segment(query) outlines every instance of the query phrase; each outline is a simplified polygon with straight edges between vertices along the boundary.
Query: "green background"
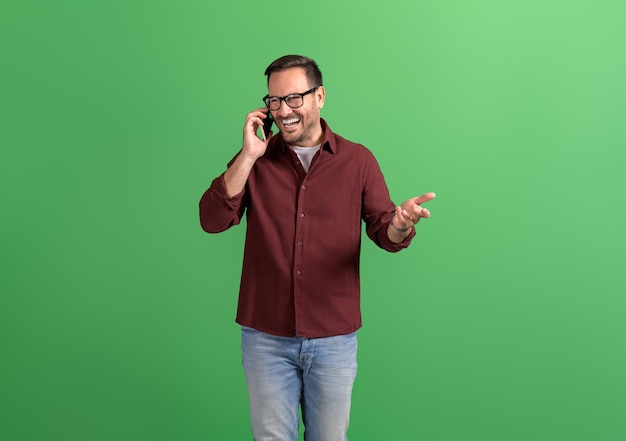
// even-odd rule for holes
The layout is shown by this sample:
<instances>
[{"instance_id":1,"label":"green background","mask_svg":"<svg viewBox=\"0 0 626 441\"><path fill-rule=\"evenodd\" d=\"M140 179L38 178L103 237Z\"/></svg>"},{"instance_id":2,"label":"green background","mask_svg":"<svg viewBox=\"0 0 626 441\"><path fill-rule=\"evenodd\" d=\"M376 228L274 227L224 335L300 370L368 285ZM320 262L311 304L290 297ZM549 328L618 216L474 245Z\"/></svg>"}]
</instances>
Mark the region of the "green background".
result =
<instances>
[{"instance_id":1,"label":"green background","mask_svg":"<svg viewBox=\"0 0 626 441\"><path fill-rule=\"evenodd\" d=\"M0 7L0 185L1 190L0 438L8 441L251 440L235 313L245 228L208 236L199 227L196 203L240 146L244 118L266 92L264 69L273 59L291 52L316 58L325 76L327 102L322 114L337 133L367 146L377 155L395 202L432 190L438 195L411 248L391 255L364 241L362 259L364 328L360 332L359 372L354 392L350 440L506 441L614 441L626 439L624 214L626 114L626 7L621 0L334 1L265 3L248 1L54 1L4 0Z\"/></svg>"}]
</instances>

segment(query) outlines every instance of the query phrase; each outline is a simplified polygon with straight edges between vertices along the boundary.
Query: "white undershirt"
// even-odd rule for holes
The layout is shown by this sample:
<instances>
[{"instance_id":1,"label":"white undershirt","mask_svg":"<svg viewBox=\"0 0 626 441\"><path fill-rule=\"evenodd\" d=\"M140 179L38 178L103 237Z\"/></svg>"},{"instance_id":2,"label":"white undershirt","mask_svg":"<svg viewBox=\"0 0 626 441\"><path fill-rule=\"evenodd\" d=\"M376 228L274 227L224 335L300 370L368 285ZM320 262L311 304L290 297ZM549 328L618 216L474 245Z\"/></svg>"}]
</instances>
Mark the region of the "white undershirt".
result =
<instances>
[{"instance_id":1,"label":"white undershirt","mask_svg":"<svg viewBox=\"0 0 626 441\"><path fill-rule=\"evenodd\" d=\"M312 147L289 146L297 155L305 171L308 172L311 163L313 158L317 152L320 148L320 145Z\"/></svg>"}]
</instances>

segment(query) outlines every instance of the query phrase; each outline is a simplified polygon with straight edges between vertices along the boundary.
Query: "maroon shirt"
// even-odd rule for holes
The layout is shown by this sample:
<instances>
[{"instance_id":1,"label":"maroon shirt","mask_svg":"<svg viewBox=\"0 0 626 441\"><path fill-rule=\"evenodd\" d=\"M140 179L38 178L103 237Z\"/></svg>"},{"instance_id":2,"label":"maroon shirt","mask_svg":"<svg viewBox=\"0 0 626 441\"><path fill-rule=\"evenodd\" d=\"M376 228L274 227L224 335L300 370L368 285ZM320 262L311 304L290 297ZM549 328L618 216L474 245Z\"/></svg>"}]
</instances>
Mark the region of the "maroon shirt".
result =
<instances>
[{"instance_id":1,"label":"maroon shirt","mask_svg":"<svg viewBox=\"0 0 626 441\"><path fill-rule=\"evenodd\" d=\"M264 156L256 161L243 192L232 197L227 196L223 174L216 178L199 202L201 228L210 233L221 232L239 223L246 212L247 230L236 322L273 335L316 338L351 333L361 327L359 266L361 238L361 219L365 222L367 235L380 247L393 253L407 247L414 236L415 230L400 244L391 243L387 235L387 228L395 209L379 166L372 153L362 145L353 143L333 133L323 119L324 137L321 149L315 156L307 174L300 164L296 154L287 146L280 133L272 138Z\"/></svg>"}]
</instances>

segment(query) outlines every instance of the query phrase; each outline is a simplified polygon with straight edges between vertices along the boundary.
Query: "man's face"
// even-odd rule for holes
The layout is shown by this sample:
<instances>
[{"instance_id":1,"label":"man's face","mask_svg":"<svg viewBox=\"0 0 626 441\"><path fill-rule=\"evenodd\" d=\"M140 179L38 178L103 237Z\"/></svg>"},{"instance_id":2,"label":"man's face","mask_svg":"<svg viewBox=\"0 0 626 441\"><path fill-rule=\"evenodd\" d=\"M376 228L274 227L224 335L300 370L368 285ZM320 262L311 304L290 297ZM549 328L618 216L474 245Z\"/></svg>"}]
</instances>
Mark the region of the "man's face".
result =
<instances>
[{"instance_id":1,"label":"man's face","mask_svg":"<svg viewBox=\"0 0 626 441\"><path fill-rule=\"evenodd\" d=\"M282 100L280 110L272 111L273 116L286 142L292 145L306 147L320 145L323 134L320 122L320 110L323 106L325 94L324 88L320 86L316 91L303 97L304 104L298 108L291 108ZM271 74L268 85L269 95L281 97L293 94L302 94L313 87L308 83L304 68L292 68L287 70Z\"/></svg>"}]
</instances>

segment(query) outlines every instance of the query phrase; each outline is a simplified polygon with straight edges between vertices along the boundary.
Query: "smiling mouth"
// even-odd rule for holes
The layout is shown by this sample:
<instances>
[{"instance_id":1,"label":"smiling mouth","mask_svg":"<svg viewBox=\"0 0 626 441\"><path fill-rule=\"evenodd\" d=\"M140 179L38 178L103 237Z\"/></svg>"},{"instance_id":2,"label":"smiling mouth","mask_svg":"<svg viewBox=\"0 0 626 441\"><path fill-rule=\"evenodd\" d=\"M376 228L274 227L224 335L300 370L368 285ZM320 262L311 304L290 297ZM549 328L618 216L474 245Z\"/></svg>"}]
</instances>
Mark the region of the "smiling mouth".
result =
<instances>
[{"instance_id":1,"label":"smiling mouth","mask_svg":"<svg viewBox=\"0 0 626 441\"><path fill-rule=\"evenodd\" d=\"M300 118L292 118L288 119L285 119L281 120L282 125L287 129L294 128L300 122Z\"/></svg>"}]
</instances>

